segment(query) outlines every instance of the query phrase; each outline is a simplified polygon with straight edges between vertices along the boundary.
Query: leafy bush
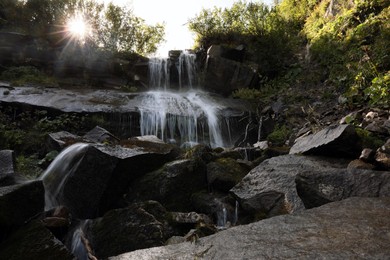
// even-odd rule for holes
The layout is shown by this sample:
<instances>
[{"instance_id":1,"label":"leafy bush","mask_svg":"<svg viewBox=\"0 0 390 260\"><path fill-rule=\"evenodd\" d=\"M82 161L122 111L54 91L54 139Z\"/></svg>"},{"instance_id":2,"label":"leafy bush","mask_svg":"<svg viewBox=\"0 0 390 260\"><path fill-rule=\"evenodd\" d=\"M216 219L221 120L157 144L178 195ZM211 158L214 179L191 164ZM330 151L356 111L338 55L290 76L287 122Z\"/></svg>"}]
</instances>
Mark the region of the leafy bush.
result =
<instances>
[{"instance_id":1,"label":"leafy bush","mask_svg":"<svg viewBox=\"0 0 390 260\"><path fill-rule=\"evenodd\" d=\"M284 125L280 126L281 125L277 125L273 131L274 132L270 133L267 137L267 140L275 145L283 145L288 139L290 134L290 130Z\"/></svg>"}]
</instances>

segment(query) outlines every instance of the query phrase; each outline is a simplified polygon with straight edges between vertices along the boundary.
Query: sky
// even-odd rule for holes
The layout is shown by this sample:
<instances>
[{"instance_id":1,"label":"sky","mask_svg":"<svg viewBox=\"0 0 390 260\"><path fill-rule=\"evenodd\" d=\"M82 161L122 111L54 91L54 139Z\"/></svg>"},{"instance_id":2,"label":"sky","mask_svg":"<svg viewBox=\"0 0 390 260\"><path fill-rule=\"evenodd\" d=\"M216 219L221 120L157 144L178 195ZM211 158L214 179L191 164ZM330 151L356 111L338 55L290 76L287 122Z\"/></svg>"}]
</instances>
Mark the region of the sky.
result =
<instances>
[{"instance_id":1,"label":"sky","mask_svg":"<svg viewBox=\"0 0 390 260\"><path fill-rule=\"evenodd\" d=\"M194 41L194 36L188 29L186 24L189 19L195 17L203 8L210 9L215 6L224 8L225 7L230 8L236 0L103 0L108 2L112 1L114 4L123 6L124 5L130 7L136 15L144 19L148 25L154 25L157 23L165 23L165 28L166 34L165 38L166 42L161 45L158 50L156 56L164 57L168 57L168 51L177 49L180 50L188 49L192 48ZM272 0L264 0L256 2L262 2L269 5L274 1Z\"/></svg>"}]
</instances>

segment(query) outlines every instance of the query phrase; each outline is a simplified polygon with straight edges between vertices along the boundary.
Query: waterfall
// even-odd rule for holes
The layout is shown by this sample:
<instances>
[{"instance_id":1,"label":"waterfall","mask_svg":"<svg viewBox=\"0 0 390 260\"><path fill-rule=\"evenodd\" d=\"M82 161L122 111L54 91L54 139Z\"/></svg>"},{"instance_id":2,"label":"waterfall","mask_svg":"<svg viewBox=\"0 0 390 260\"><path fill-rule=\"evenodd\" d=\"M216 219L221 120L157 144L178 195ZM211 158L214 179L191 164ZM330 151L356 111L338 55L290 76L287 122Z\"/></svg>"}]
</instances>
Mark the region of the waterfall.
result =
<instances>
[{"instance_id":1,"label":"waterfall","mask_svg":"<svg viewBox=\"0 0 390 260\"><path fill-rule=\"evenodd\" d=\"M207 93L194 89L197 80L196 65L196 55L187 51L183 51L179 56L176 65L178 73L180 92L174 92L170 89L169 78L170 80L169 59L151 58L149 62L149 86L154 90L139 95L140 105L138 108L140 115L140 131L141 135L155 135L167 142L176 142L192 144L203 143L208 144L212 147L223 147L225 146L221 131L220 120L222 116L218 113L223 107L219 105L209 97Z\"/></svg>"},{"instance_id":2,"label":"waterfall","mask_svg":"<svg viewBox=\"0 0 390 260\"><path fill-rule=\"evenodd\" d=\"M43 182L45 189L45 210L48 210L57 206L61 205L62 201L62 193L63 187L66 182L69 175L75 171L82 160L85 153L88 147L88 144L82 143L77 143L68 147L58 155L55 159L46 170L43 174L41 178Z\"/></svg>"},{"instance_id":3,"label":"waterfall","mask_svg":"<svg viewBox=\"0 0 390 260\"><path fill-rule=\"evenodd\" d=\"M139 96L141 104L139 108L140 116L140 129L141 135L155 135L165 141L170 141L174 140L181 143L206 143L213 147L223 147L224 144L219 124L219 119L217 113L220 108L216 105L208 98L206 93L200 92L195 92L175 93L167 91L162 92L158 91L150 91ZM201 127L205 121L208 127Z\"/></svg>"}]
</instances>

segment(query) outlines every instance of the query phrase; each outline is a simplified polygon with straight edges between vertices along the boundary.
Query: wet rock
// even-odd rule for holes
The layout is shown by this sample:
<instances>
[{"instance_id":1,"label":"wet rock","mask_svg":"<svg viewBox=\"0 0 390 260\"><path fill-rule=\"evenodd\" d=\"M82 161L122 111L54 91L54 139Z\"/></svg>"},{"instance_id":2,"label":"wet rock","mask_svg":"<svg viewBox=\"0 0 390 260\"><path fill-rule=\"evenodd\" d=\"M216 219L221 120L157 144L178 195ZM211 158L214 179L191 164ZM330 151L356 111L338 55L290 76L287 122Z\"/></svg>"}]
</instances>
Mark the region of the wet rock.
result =
<instances>
[{"instance_id":1,"label":"wet rock","mask_svg":"<svg viewBox=\"0 0 390 260\"><path fill-rule=\"evenodd\" d=\"M169 210L178 211L192 211L191 196L193 193L207 188L206 173L206 166L204 162L200 160L183 159L170 162L160 169L146 174L132 183L126 197L129 202L135 201L156 200Z\"/></svg>"},{"instance_id":2,"label":"wet rock","mask_svg":"<svg viewBox=\"0 0 390 260\"><path fill-rule=\"evenodd\" d=\"M253 215L255 219L259 216L267 217L283 214L296 212L305 209L304 205L297 193L295 179L298 174L305 172L315 172L328 171L334 169L346 169L348 161L325 158L293 155L285 155L276 157L266 160L247 174L231 191L238 200L242 208L249 214Z\"/></svg>"},{"instance_id":3,"label":"wet rock","mask_svg":"<svg viewBox=\"0 0 390 260\"><path fill-rule=\"evenodd\" d=\"M11 260L24 259L70 259L74 260L76 259L58 239L47 229L44 226L40 221L34 221L25 225L19 229L4 241L0 245L0 259L7 259Z\"/></svg>"},{"instance_id":4,"label":"wet rock","mask_svg":"<svg viewBox=\"0 0 390 260\"><path fill-rule=\"evenodd\" d=\"M164 232L162 223L156 220L156 218L141 208L135 207L128 207L130 208L118 209L107 212L102 218L94 219L89 222L86 234L91 243L92 248L94 251L96 256L100 259L130 251L156 246L160 246L164 244Z\"/></svg>"},{"instance_id":5,"label":"wet rock","mask_svg":"<svg viewBox=\"0 0 390 260\"><path fill-rule=\"evenodd\" d=\"M10 150L0 150L0 186L4 186L14 182L13 179L15 172L16 165L15 162L15 156L14 151Z\"/></svg>"},{"instance_id":6,"label":"wet rock","mask_svg":"<svg viewBox=\"0 0 390 260\"><path fill-rule=\"evenodd\" d=\"M301 212L296 214L280 216L247 225L237 226L197 240L196 243L190 242L136 251L109 258L113 260L138 259L250 259L284 259L288 258L303 259L336 259L340 258L347 259L361 258L384 259L390 254L389 244L390 240L389 232L390 228L390 222L388 217L390 213L390 198L359 198L355 197L325 205L321 207Z\"/></svg>"},{"instance_id":7,"label":"wet rock","mask_svg":"<svg viewBox=\"0 0 390 260\"><path fill-rule=\"evenodd\" d=\"M0 239L10 230L17 227L22 225L28 220L37 214L44 210L44 189L42 181L31 181L27 183L3 187L0 187L0 228L2 231L0 234Z\"/></svg>"},{"instance_id":8,"label":"wet rock","mask_svg":"<svg viewBox=\"0 0 390 260\"><path fill-rule=\"evenodd\" d=\"M349 125L341 125L337 126L332 126L324 129L314 134L310 135L306 137L296 139L295 143L290 150L290 154L303 154L320 155L338 157L350 157L354 158L358 157L362 149L361 145L361 141L358 136L353 126Z\"/></svg>"},{"instance_id":9,"label":"wet rock","mask_svg":"<svg viewBox=\"0 0 390 260\"><path fill-rule=\"evenodd\" d=\"M316 171L307 171L299 173L296 177L296 189L306 208L318 207L326 203L345 199L349 197L390 197L390 172L369 170L349 167L348 169L341 169L323 168Z\"/></svg>"},{"instance_id":10,"label":"wet rock","mask_svg":"<svg viewBox=\"0 0 390 260\"><path fill-rule=\"evenodd\" d=\"M221 158L207 164L207 179L209 186L213 189L220 191L227 192L241 180L248 172L247 168L241 166L236 160L229 158Z\"/></svg>"}]
</instances>

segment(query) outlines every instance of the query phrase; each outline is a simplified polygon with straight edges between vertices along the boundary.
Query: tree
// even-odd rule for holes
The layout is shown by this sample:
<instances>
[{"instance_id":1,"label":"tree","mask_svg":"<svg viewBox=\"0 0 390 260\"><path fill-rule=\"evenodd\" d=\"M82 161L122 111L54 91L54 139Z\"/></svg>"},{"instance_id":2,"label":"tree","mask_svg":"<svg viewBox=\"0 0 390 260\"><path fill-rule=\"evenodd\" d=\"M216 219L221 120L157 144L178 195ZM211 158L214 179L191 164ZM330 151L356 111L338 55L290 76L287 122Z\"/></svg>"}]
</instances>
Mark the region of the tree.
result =
<instances>
[{"instance_id":1,"label":"tree","mask_svg":"<svg viewBox=\"0 0 390 260\"><path fill-rule=\"evenodd\" d=\"M143 55L151 54L156 51L159 44L163 41L165 26L160 23L154 26L146 24L142 18L135 16L131 10L124 7L115 6L111 3L107 5L90 0L26 0L22 1L12 0L0 0L1 11L0 12L0 25L2 30L11 30L29 34L35 37L46 39L53 45L65 45L68 39L65 39L66 26L69 19L76 15L81 15L86 21L91 30L89 37L85 43L112 52L136 52Z\"/></svg>"}]
</instances>

